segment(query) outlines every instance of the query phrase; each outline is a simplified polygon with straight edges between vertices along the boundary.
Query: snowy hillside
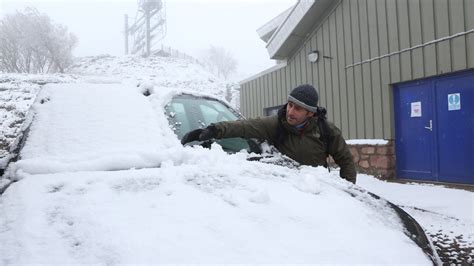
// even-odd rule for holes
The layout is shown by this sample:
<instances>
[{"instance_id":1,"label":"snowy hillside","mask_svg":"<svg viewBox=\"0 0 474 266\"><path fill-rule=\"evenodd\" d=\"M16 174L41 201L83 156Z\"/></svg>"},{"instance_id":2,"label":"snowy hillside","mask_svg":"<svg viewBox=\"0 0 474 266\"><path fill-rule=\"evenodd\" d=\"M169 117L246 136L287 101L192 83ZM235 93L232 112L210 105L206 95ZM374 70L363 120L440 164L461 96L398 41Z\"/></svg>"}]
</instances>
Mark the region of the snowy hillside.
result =
<instances>
[{"instance_id":1,"label":"snowy hillside","mask_svg":"<svg viewBox=\"0 0 474 266\"><path fill-rule=\"evenodd\" d=\"M70 73L81 75L107 77L113 80L119 80L125 83L146 87L155 86L179 88L199 92L203 92L228 101L235 107L235 98L232 102L230 94L234 93L226 88L230 86L226 82L220 79L200 65L189 60L169 57L152 56L148 58L132 55L128 56L118 57L107 55L79 58L73 66L69 70Z\"/></svg>"}]
</instances>

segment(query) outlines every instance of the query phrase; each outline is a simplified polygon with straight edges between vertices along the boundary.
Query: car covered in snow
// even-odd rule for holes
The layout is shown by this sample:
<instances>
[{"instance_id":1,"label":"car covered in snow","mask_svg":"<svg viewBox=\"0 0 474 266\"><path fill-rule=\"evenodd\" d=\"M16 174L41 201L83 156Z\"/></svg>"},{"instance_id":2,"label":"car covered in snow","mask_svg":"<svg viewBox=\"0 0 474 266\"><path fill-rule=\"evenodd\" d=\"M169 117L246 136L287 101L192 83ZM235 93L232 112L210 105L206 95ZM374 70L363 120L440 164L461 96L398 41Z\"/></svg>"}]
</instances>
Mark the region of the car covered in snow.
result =
<instances>
[{"instance_id":1,"label":"car covered in snow","mask_svg":"<svg viewBox=\"0 0 474 266\"><path fill-rule=\"evenodd\" d=\"M416 221L398 207L340 178L337 169L329 172L323 167L271 164L271 160L255 160L249 158L268 158L263 155L271 149L252 140L237 139L199 145L181 145L179 138L188 131L217 121L244 119L227 104L206 94L156 86L146 94L129 85L76 83L48 85L41 90L32 108L32 122L23 140L17 160L9 164L5 176L14 181L0 197L0 264L56 264L195 263L218 264L243 263L247 264L306 263L436 264L440 261L430 241ZM278 161L287 160L274 152L272 157Z\"/></svg>"}]
</instances>

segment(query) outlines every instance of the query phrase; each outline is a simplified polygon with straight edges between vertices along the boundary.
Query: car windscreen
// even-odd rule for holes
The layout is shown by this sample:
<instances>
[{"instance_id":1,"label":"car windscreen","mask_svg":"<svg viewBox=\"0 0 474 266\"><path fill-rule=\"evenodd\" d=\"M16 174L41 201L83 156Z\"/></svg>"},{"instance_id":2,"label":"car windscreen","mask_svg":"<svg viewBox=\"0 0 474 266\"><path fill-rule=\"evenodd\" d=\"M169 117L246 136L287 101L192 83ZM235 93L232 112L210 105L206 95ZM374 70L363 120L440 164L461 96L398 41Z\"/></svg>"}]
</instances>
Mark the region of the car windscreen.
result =
<instances>
[{"instance_id":1,"label":"car windscreen","mask_svg":"<svg viewBox=\"0 0 474 266\"><path fill-rule=\"evenodd\" d=\"M179 95L174 97L165 109L167 115L171 126L177 136L180 139L189 131L199 128L204 128L213 123L224 121L234 121L242 118L239 114L219 101L211 98L200 97L191 95ZM249 146L249 141L241 138L229 138L216 141L223 147L224 150L231 152L237 152L243 149L250 151L255 151L253 145Z\"/></svg>"}]
</instances>

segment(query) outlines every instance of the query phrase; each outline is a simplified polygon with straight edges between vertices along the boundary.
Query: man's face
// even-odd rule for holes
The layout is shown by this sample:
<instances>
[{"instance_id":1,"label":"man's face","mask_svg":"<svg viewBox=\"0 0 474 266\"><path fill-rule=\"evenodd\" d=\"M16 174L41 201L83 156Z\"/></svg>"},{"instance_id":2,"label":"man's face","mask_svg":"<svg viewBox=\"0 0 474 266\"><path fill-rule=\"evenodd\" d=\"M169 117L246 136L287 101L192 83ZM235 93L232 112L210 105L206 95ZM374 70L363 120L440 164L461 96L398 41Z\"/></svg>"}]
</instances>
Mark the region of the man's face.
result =
<instances>
[{"instance_id":1,"label":"man's face","mask_svg":"<svg viewBox=\"0 0 474 266\"><path fill-rule=\"evenodd\" d=\"M308 118L313 117L314 113L309 111L302 107L297 105L290 101L289 101L286 108L286 119L289 124L293 126L294 126L298 125L302 123Z\"/></svg>"}]
</instances>

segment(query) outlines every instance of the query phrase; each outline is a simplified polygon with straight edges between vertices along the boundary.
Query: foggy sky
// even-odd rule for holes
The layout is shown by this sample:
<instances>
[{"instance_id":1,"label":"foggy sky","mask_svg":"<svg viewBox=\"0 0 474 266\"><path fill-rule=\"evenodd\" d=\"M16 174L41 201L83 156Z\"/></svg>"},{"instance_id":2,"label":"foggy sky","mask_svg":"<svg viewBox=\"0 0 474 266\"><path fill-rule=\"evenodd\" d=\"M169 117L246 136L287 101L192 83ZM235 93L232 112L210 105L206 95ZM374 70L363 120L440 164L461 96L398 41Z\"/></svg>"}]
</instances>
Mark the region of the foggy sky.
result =
<instances>
[{"instance_id":1,"label":"foggy sky","mask_svg":"<svg viewBox=\"0 0 474 266\"><path fill-rule=\"evenodd\" d=\"M256 29L266 23L296 2L295 0L165 0L167 25L167 33L165 38L161 41L164 45L169 46L199 58L210 45L221 46L230 51L239 62L237 79L242 79L257 73L275 64L269 58L264 42L259 39ZM70 32L74 33L80 40L74 52L74 56L83 56L103 54L124 55L124 13L129 15L129 24L133 23L137 8L137 0L35 0L0 0L0 16L31 6L35 7L42 13L48 14L54 22L66 25Z\"/></svg>"}]
</instances>

